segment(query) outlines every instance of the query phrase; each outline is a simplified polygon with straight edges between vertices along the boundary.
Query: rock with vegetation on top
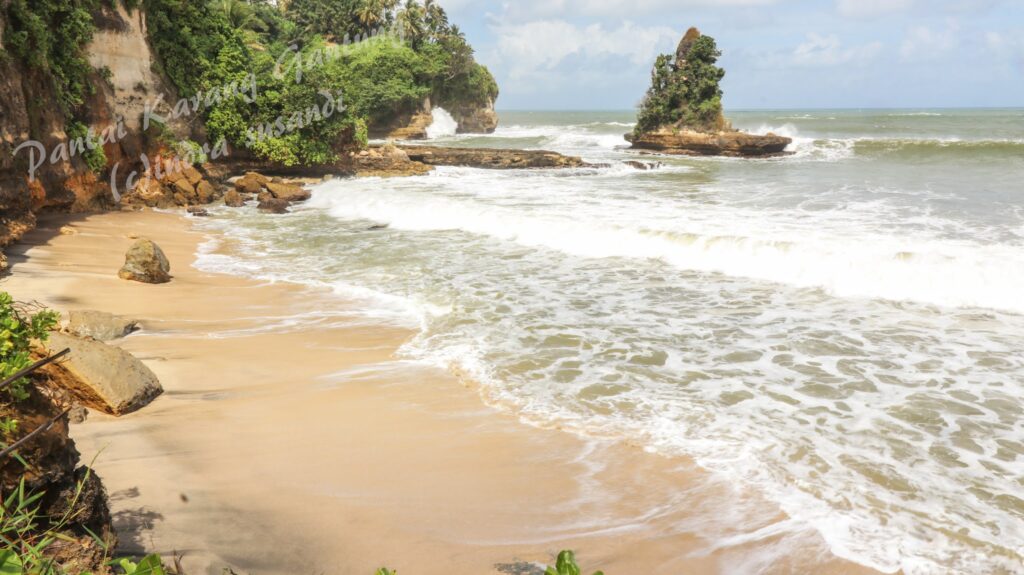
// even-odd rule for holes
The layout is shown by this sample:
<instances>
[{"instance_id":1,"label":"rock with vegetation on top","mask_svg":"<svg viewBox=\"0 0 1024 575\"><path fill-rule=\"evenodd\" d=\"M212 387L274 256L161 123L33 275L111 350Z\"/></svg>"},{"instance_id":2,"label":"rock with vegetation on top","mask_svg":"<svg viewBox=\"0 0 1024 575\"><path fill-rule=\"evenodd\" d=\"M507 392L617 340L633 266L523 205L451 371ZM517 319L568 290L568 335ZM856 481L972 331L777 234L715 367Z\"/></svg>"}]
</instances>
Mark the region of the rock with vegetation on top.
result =
<instances>
[{"instance_id":1,"label":"rock with vegetation on top","mask_svg":"<svg viewBox=\"0 0 1024 575\"><path fill-rule=\"evenodd\" d=\"M772 134L752 135L733 130L722 112L720 83L726 72L715 64L721 54L713 38L702 34L695 28L690 28L680 42L675 53L662 55L657 58L652 75L652 84L643 101L634 132L625 136L633 148L673 154L694 155L718 155L748 157L763 157L783 154L791 139Z\"/></svg>"},{"instance_id":2,"label":"rock with vegetation on top","mask_svg":"<svg viewBox=\"0 0 1024 575\"><path fill-rule=\"evenodd\" d=\"M60 361L47 367L47 373L61 389L65 390L80 404L92 409L118 416L131 413L145 406L162 393L163 389L156 375L138 359L122 349L95 340L62 333L52 333L45 345L49 353L56 353L66 348L71 350L70 354Z\"/></svg>"},{"instance_id":3,"label":"rock with vegetation on top","mask_svg":"<svg viewBox=\"0 0 1024 575\"><path fill-rule=\"evenodd\" d=\"M120 270L118 275L121 279L154 284L170 282L170 264L162 250L151 240L143 238L136 241L127 252L124 266Z\"/></svg>"},{"instance_id":4,"label":"rock with vegetation on top","mask_svg":"<svg viewBox=\"0 0 1024 575\"><path fill-rule=\"evenodd\" d=\"M65 329L70 333L82 337L90 337L100 341L108 341L125 337L140 327L137 320L122 317L107 312L92 310L76 310L69 312L69 321Z\"/></svg>"}]
</instances>

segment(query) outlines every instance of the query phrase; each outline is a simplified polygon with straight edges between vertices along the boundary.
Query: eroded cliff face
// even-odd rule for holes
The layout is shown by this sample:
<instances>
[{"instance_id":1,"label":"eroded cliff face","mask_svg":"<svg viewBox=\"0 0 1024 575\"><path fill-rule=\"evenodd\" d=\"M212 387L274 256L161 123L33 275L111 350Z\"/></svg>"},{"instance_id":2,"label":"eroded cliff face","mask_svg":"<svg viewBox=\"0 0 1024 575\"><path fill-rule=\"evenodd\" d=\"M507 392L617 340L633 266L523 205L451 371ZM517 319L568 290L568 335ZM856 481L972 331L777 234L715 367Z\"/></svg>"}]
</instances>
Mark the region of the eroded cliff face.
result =
<instances>
[{"instance_id":1,"label":"eroded cliff face","mask_svg":"<svg viewBox=\"0 0 1024 575\"><path fill-rule=\"evenodd\" d=\"M431 99L427 98L417 110L407 113L398 115L387 125L370 127L370 137L374 139L421 140L427 139L427 129L433 122L432 114L433 104ZM493 133L498 125L498 116L494 108L494 100L482 104L453 102L439 102L439 106L449 112L458 124L457 133L473 133L486 134Z\"/></svg>"},{"instance_id":2,"label":"eroded cliff face","mask_svg":"<svg viewBox=\"0 0 1024 575\"><path fill-rule=\"evenodd\" d=\"M114 199L105 169L99 175L88 168L81 154L60 153L60 149L69 147L68 122L57 100L49 72L31 67L9 55L0 59L0 248L5 247L34 227L35 213L44 210L81 212L107 209L114 206ZM97 30L87 50L94 71L90 75L91 92L83 107L83 120L97 135L110 128L119 136L103 145L108 168L120 162L122 176L137 165L149 144L141 128L147 100L154 102L156 111L166 115L175 98L167 83L155 73L153 54L147 42L145 18L141 10L128 11L119 5L117 9L106 7L93 15ZM37 147L23 147L16 155L14 151L28 141L38 141L45 153L41 153ZM4 11L0 10L0 32L6 27ZM175 132L187 131L187 126L171 126ZM0 270L6 266L0 254Z\"/></svg>"}]
</instances>

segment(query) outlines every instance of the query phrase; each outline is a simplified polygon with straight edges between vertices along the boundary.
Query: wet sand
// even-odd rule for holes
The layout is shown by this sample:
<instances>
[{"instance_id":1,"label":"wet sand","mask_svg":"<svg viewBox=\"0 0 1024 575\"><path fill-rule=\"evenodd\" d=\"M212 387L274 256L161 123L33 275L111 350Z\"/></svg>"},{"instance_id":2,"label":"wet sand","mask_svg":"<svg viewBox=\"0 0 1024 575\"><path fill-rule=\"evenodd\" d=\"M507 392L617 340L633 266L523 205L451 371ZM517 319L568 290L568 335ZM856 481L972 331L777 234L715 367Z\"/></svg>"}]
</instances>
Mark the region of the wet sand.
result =
<instances>
[{"instance_id":1,"label":"wet sand","mask_svg":"<svg viewBox=\"0 0 1024 575\"><path fill-rule=\"evenodd\" d=\"M794 528L778 508L705 473L686 460L663 457L625 444L524 425L513 416L484 405L477 391L445 370L400 360L395 350L412 335L408 330L370 323L328 293L290 284L265 284L191 268L203 236L190 230L188 219L175 214L119 212L72 219L49 218L20 245L8 250L14 272L0 286L20 300L37 300L59 310L98 309L140 319L144 329L117 343L147 363L160 378L166 392L146 409L119 419L93 413L72 431L85 462L92 460L109 493L124 552L182 553L188 574L217 573L229 566L240 574L313 573L369 575L385 564L403 575L533 573L563 548L574 548L586 573L601 568L609 575L704 573L858 573L870 571L831 556L818 535ZM172 264L173 282L159 286L122 281L115 275L134 236L150 237L163 248ZM77 232L65 235L57 230L67 223ZM326 309L344 312L323 318Z\"/></svg>"}]
</instances>

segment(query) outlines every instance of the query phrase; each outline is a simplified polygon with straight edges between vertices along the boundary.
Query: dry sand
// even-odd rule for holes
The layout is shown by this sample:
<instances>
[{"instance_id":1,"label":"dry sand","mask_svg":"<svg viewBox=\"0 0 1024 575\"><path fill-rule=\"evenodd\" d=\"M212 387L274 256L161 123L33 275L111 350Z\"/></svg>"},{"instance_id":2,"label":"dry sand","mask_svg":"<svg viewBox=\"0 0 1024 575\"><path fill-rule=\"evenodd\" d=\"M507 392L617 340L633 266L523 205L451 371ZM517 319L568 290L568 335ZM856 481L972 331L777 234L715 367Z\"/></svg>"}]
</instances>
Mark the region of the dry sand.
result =
<instances>
[{"instance_id":1,"label":"dry sand","mask_svg":"<svg viewBox=\"0 0 1024 575\"><path fill-rule=\"evenodd\" d=\"M110 493L124 552L182 552L187 573L218 573L228 565L241 574L311 573L369 575L385 564L403 575L536 573L528 563L552 562L559 548L575 548L586 572L602 567L608 575L754 572L773 556L784 555L768 573L859 573L865 570L830 556L816 535L787 531L786 516L769 504L713 480L687 461L662 457L631 446L532 427L483 404L478 393L445 371L400 360L394 353L411 333L353 317L295 324L291 317L315 318L323 309L344 309L330 294L288 284L267 284L194 270L190 265L202 237L179 215L123 212L70 219L47 219L21 245L9 250L14 272L0 286L20 300L34 299L58 309L99 309L140 319L145 329L117 343L147 363L160 377L166 393L146 409L120 419L94 414L72 431L85 461L93 460ZM172 261L172 283L147 285L119 280L115 274L134 235L154 239ZM77 233L64 235L57 230L69 222Z\"/></svg>"}]
</instances>

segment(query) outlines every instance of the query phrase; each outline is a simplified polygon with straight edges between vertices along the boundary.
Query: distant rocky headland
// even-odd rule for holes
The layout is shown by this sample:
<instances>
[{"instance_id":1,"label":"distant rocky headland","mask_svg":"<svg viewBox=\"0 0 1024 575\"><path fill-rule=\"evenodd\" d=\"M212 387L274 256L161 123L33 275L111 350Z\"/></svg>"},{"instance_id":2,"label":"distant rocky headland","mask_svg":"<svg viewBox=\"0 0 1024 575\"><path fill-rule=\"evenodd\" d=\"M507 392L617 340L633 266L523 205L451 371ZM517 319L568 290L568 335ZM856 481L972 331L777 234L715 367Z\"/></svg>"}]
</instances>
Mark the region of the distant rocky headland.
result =
<instances>
[{"instance_id":1,"label":"distant rocky headland","mask_svg":"<svg viewBox=\"0 0 1024 575\"><path fill-rule=\"evenodd\" d=\"M792 139L772 134L762 135L749 134L733 129L724 116L721 102L722 92L720 83L726 72L715 64L721 53L712 37L704 35L696 28L690 28L680 42L675 53L662 55L657 58L652 74L652 84L643 101L636 128L625 136L634 149L654 151L669 154L750 157L766 157L784 154Z\"/></svg>"}]
</instances>

